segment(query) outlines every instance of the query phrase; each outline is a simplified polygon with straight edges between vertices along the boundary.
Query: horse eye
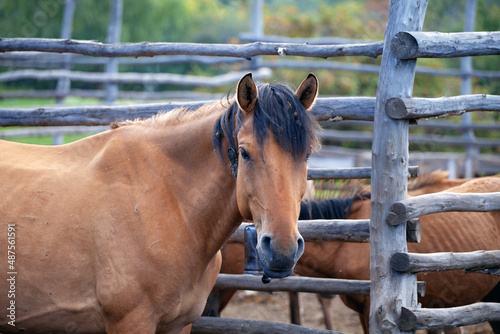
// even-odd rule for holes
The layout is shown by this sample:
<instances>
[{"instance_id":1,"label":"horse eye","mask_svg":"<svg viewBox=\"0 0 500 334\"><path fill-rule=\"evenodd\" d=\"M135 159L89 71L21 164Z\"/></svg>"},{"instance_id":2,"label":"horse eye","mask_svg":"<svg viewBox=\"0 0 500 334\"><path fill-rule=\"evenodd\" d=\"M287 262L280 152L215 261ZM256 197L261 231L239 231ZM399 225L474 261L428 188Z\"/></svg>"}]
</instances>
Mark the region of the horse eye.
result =
<instances>
[{"instance_id":1,"label":"horse eye","mask_svg":"<svg viewBox=\"0 0 500 334\"><path fill-rule=\"evenodd\" d=\"M240 153L243 159L246 160L250 160L250 156L247 151L243 148L240 148Z\"/></svg>"},{"instance_id":2,"label":"horse eye","mask_svg":"<svg viewBox=\"0 0 500 334\"><path fill-rule=\"evenodd\" d=\"M311 156L311 152L308 152L306 155L305 160L308 161Z\"/></svg>"}]
</instances>

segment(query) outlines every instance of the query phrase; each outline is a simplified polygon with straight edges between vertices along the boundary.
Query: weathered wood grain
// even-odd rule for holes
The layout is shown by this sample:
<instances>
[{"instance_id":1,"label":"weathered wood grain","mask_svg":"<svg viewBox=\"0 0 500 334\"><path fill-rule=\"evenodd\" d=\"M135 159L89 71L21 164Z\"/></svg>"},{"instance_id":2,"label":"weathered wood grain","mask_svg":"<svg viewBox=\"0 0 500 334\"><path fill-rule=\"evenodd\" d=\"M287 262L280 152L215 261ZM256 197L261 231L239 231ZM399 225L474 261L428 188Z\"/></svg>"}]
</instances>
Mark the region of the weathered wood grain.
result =
<instances>
[{"instance_id":1,"label":"weathered wood grain","mask_svg":"<svg viewBox=\"0 0 500 334\"><path fill-rule=\"evenodd\" d=\"M391 259L391 264L394 269L401 272L412 273L434 271L457 270L495 268L500 267L500 250L488 251L479 251L458 253L448 252L419 254L421 253L395 253Z\"/></svg>"},{"instance_id":2,"label":"weathered wood grain","mask_svg":"<svg viewBox=\"0 0 500 334\"><path fill-rule=\"evenodd\" d=\"M196 109L207 103L217 101L201 101L197 102L176 102L119 106L98 106L76 107L57 107L24 109L14 108L0 108L0 126L42 126L85 125L89 126L98 125L108 125L113 122L139 118L148 118L160 112L167 112L176 108ZM373 120L375 98L319 98L310 111L319 120L363 120L368 121Z\"/></svg>"},{"instance_id":3,"label":"weathered wood grain","mask_svg":"<svg viewBox=\"0 0 500 334\"><path fill-rule=\"evenodd\" d=\"M17 70L0 73L0 82L12 81L25 79L44 80L49 80L66 79L77 82L116 84L169 84L181 86L218 87L236 82L249 71L236 71L210 77L167 73L129 73L108 72L104 73L73 71L65 70ZM255 80L269 79L273 72L268 68L260 68L251 72Z\"/></svg>"},{"instance_id":4,"label":"weathered wood grain","mask_svg":"<svg viewBox=\"0 0 500 334\"><path fill-rule=\"evenodd\" d=\"M312 328L309 328L298 325L274 322L267 321L251 320L235 319L216 317L201 317L192 324L191 334L258 334L262 333L271 334L281 334L285 333L294 334L341 334L341 332Z\"/></svg>"},{"instance_id":5,"label":"weathered wood grain","mask_svg":"<svg viewBox=\"0 0 500 334\"><path fill-rule=\"evenodd\" d=\"M302 220L298 221L298 227L299 231L306 242L325 241L363 242L369 242L369 219L354 220L342 219L336 220ZM407 242L420 242L421 236L421 227L418 219L414 219L408 222L406 237ZM252 223L242 223L228 240L227 243L244 243L244 228Z\"/></svg>"},{"instance_id":6,"label":"weathered wood grain","mask_svg":"<svg viewBox=\"0 0 500 334\"><path fill-rule=\"evenodd\" d=\"M466 112L477 111L500 111L500 96L480 94L475 94L471 95L466 95L450 97L432 98L391 98L387 100L386 107L386 111L388 116L394 119L413 119L439 117L446 117L452 115L461 115Z\"/></svg>"},{"instance_id":7,"label":"weathered wood grain","mask_svg":"<svg viewBox=\"0 0 500 334\"><path fill-rule=\"evenodd\" d=\"M414 218L429 214L435 213L455 211L464 212L468 211L475 212L484 212L500 210L500 193L453 193L441 192L443 193L428 194L402 200L393 204L390 212L387 218L387 223L392 226L395 226Z\"/></svg>"},{"instance_id":8,"label":"weathered wood grain","mask_svg":"<svg viewBox=\"0 0 500 334\"><path fill-rule=\"evenodd\" d=\"M399 311L401 306L412 307L417 306L416 276L394 271L390 264L390 256L392 252L407 252L405 225L390 226L385 223L391 204L407 197L407 180L409 153L408 135L409 121L396 121L388 117L385 110L386 102L389 98L395 97L406 98L411 97L416 64L416 60L400 61L390 49L390 41L399 31L417 31L422 29L427 4L425 0L406 1L402 0L391 0L385 34L385 41L377 90L374 123L374 135L372 147L372 167L370 237L370 272L371 282L369 332L373 334L398 332Z\"/></svg>"},{"instance_id":9,"label":"weathered wood grain","mask_svg":"<svg viewBox=\"0 0 500 334\"><path fill-rule=\"evenodd\" d=\"M362 44L324 45L315 45L288 43L269 43L257 42L246 44L214 44L192 43L151 43L147 42L135 43L106 44L95 41L89 41L66 39L22 38L0 38L0 52L19 51L37 51L63 53L73 53L91 56L110 57L151 57L159 55L191 55L236 57L248 59L260 55L282 55L325 58L343 56L367 56L375 58L382 54L383 43L379 42Z\"/></svg>"},{"instance_id":10,"label":"weathered wood grain","mask_svg":"<svg viewBox=\"0 0 500 334\"><path fill-rule=\"evenodd\" d=\"M371 178L371 167L354 167L352 168L337 168L333 169L321 168L308 168L308 179L314 180L329 179L367 179ZM408 173L409 177L418 177L419 173L419 166L408 166Z\"/></svg>"},{"instance_id":11,"label":"weathered wood grain","mask_svg":"<svg viewBox=\"0 0 500 334\"><path fill-rule=\"evenodd\" d=\"M400 329L408 331L413 331L421 329L439 329L444 328L466 326L488 321L500 321L500 303L477 303L459 307L445 308L410 308L402 307L399 321Z\"/></svg>"},{"instance_id":12,"label":"weathered wood grain","mask_svg":"<svg viewBox=\"0 0 500 334\"><path fill-rule=\"evenodd\" d=\"M243 274L219 274L215 284L214 288L219 289L254 290L255 291L280 291L303 292L329 294L345 294L368 295L370 290L370 280L353 280L325 278L318 278L295 276L291 276L281 279L272 279L270 283L266 284L262 283L261 276L257 275ZM417 287L419 296L425 295L425 282L418 282Z\"/></svg>"},{"instance_id":13,"label":"weathered wood grain","mask_svg":"<svg viewBox=\"0 0 500 334\"><path fill-rule=\"evenodd\" d=\"M403 31L396 34L391 41L390 47L392 52L400 59L431 58L444 58L474 56L489 55L500 55L500 32L469 32L451 33L429 32L407 32Z\"/></svg>"},{"instance_id":14,"label":"weathered wood grain","mask_svg":"<svg viewBox=\"0 0 500 334\"><path fill-rule=\"evenodd\" d=\"M318 278L291 276L281 279L273 279L269 284L263 284L261 280L262 276L245 274L238 275L228 274L219 274L214 287L220 289L252 290L255 291L283 291L302 292L332 294L347 294L368 295L370 288L370 281L336 279L324 278Z\"/></svg>"}]
</instances>

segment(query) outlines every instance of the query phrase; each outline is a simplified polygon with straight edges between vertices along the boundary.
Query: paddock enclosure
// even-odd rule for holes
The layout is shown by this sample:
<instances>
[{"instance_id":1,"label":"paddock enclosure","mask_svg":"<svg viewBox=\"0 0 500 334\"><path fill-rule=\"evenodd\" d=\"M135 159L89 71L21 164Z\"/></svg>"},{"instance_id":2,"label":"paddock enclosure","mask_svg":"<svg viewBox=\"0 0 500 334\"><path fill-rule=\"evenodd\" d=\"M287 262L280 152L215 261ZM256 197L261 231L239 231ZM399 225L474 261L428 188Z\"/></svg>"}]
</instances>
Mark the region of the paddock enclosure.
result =
<instances>
[{"instance_id":1,"label":"paddock enclosure","mask_svg":"<svg viewBox=\"0 0 500 334\"><path fill-rule=\"evenodd\" d=\"M417 295L425 293L425 283L417 283L416 272L458 270L474 271L470 275L497 275L500 264L500 250L465 253L416 254L408 252L407 230L416 223L415 219L426 214L451 211L500 211L500 193L448 194L444 193L406 199L409 175L418 176L418 167L409 165L409 126L420 119L461 115L476 111L487 112L500 112L500 96L467 94L449 97L427 98L412 98L417 58L440 58L500 55L500 32L478 32L442 33L421 31L427 7L427 0L391 0L384 41L355 44L307 44L292 42L267 42L261 28L256 28L256 40L246 44L156 43L118 43L116 32L110 31L107 44L90 41L71 40L69 33L63 31L61 39L0 38L0 52L26 58L34 51L41 58L50 53L64 53L65 58L73 54L107 58L89 58L93 61L106 63L108 73L117 72L117 57L151 57L152 61L160 57L199 56L223 57L227 60L253 59L255 78L267 79L272 74L257 58L262 55L330 58L344 56L382 56L376 97L337 97L319 98L311 110L319 121L358 121L373 122L371 168L348 168L308 169L308 180L371 178L371 216L369 220L360 220L354 225L342 220L324 221L316 231L309 231L310 221L299 225L299 230L306 240L343 240L347 242L370 242L370 281L350 281L293 277L273 281L267 285L262 284L260 275L219 275L216 287L266 291L300 291L333 294L369 294L371 299L370 316L370 333L394 333L462 326L488 321L500 321L500 303L485 302L438 310L418 307ZM203 103L195 101L117 106L61 107L29 109L0 108L0 126L105 126L116 121L146 117L178 107L195 108ZM332 331L311 329L295 325L257 321L202 317L193 324L192 333L336 333ZM113 101L118 94L117 85L126 79L139 81L144 79L116 75L110 79L62 70L51 72L60 82L57 97L68 95L68 80L100 80L106 84L106 93L99 93ZM158 74L155 82L173 82L169 79L196 83L199 78ZM218 82L236 82L242 71L214 78ZM120 17L121 1L113 0L116 19ZM36 78L40 73L19 72L14 75ZM257 18L262 1L256 0L252 4ZM242 226L233 237L233 241L242 242ZM67 0L66 7L70 22L72 0ZM475 1L467 0L467 6L473 6Z\"/></svg>"}]
</instances>

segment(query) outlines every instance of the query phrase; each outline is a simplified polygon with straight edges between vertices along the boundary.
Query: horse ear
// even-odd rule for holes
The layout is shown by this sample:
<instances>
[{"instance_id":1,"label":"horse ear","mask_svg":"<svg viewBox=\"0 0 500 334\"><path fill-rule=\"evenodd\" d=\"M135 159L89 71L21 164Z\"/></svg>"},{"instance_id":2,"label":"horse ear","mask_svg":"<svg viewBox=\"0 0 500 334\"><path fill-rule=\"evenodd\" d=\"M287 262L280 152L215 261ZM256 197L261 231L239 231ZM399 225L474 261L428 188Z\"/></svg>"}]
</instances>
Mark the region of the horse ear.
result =
<instances>
[{"instance_id":1,"label":"horse ear","mask_svg":"<svg viewBox=\"0 0 500 334\"><path fill-rule=\"evenodd\" d=\"M251 112L254 108L258 97L258 93L256 85L252 78L252 74L248 73L240 79L237 86L236 95L236 99L239 106L243 111L247 113Z\"/></svg>"},{"instance_id":2,"label":"horse ear","mask_svg":"<svg viewBox=\"0 0 500 334\"><path fill-rule=\"evenodd\" d=\"M304 81L300 85L295 93L297 97L306 109L309 109L314 103L318 93L319 87L319 83L317 77L311 72Z\"/></svg>"}]
</instances>

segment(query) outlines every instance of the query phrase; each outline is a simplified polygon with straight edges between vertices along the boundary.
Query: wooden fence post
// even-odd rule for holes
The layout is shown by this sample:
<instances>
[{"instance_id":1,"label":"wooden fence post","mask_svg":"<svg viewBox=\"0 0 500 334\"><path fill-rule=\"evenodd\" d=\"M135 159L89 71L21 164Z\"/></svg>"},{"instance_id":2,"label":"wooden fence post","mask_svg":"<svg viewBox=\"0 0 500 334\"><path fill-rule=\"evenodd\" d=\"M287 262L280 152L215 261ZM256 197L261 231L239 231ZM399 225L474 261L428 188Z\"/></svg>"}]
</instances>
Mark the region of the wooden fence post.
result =
<instances>
[{"instance_id":1,"label":"wooden fence post","mask_svg":"<svg viewBox=\"0 0 500 334\"><path fill-rule=\"evenodd\" d=\"M467 95L472 94L472 79L471 74L473 70L472 57L464 57L460 59L461 61L461 70L463 74L461 78L461 95ZM479 148L473 145L466 145L465 173L464 178L471 178L475 176L476 165L475 161L479 152ZM477 0L466 0L464 31L465 32L470 32L474 31L476 11ZM469 129L463 132L463 139L474 141L475 137L473 129ZM472 125L472 114L466 113L461 116L463 125Z\"/></svg>"},{"instance_id":2,"label":"wooden fence post","mask_svg":"<svg viewBox=\"0 0 500 334\"><path fill-rule=\"evenodd\" d=\"M254 38L261 38L264 34L263 8L263 0L252 0L251 17L251 31ZM262 56L253 56L251 62L251 68L256 69L262 66Z\"/></svg>"},{"instance_id":3,"label":"wooden fence post","mask_svg":"<svg viewBox=\"0 0 500 334\"><path fill-rule=\"evenodd\" d=\"M61 33L61 39L70 39L72 34L72 30L74 14L75 10L75 0L66 0L65 3ZM56 91L56 105L62 105L66 96L69 92L71 83L68 78L62 78L58 80ZM71 61L72 55L64 55L64 61L61 67L66 70L71 70Z\"/></svg>"},{"instance_id":4,"label":"wooden fence post","mask_svg":"<svg viewBox=\"0 0 500 334\"><path fill-rule=\"evenodd\" d=\"M107 43L111 44L120 42L121 29L122 23L123 4L122 0L112 0L111 5L110 16L110 20L108 28L107 39ZM118 92L118 85L110 83L106 85L106 102L110 104L114 103L117 98ZM109 58L106 67L106 73L111 75L118 72L119 62L118 58Z\"/></svg>"},{"instance_id":5,"label":"wooden fence post","mask_svg":"<svg viewBox=\"0 0 500 334\"><path fill-rule=\"evenodd\" d=\"M417 304L416 276L397 272L391 268L390 259L393 253L407 248L406 241L406 223L403 228L390 226L385 222L392 203L405 198L407 194L407 172L409 155L408 148L409 121L395 121L386 114L386 101L393 97L411 97L416 64L416 61L400 61L391 50L390 44L394 35L401 31L421 31L427 5L427 0L391 0L385 36L385 43L377 91L374 124L374 136L372 148L372 188L370 238L370 274L371 278L370 307L370 333L399 333L399 315L403 306L410 305L414 308Z\"/></svg>"}]
</instances>

